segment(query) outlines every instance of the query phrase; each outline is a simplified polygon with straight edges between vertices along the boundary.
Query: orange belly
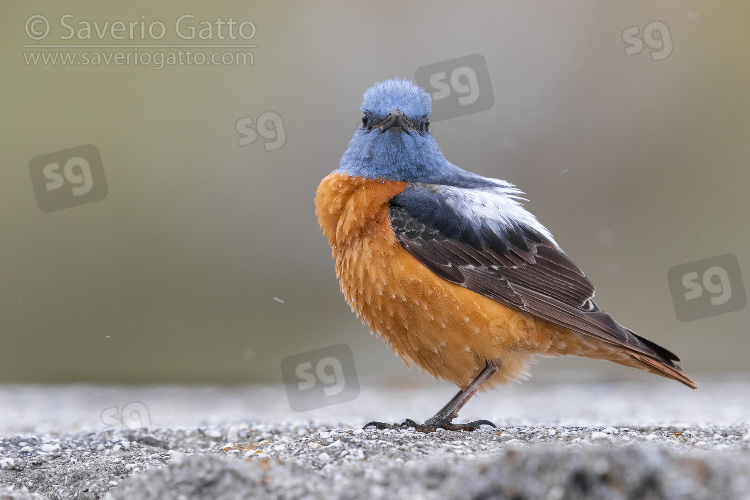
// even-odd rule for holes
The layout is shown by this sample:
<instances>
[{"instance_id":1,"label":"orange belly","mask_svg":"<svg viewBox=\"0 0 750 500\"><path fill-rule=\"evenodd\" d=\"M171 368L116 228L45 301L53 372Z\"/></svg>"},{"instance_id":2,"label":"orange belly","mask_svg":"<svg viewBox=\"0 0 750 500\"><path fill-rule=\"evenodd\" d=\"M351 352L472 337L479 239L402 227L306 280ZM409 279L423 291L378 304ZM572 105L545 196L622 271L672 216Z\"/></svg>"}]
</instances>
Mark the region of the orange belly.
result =
<instances>
[{"instance_id":1,"label":"orange belly","mask_svg":"<svg viewBox=\"0 0 750 500\"><path fill-rule=\"evenodd\" d=\"M438 277L405 250L396 239L389 219L389 200L405 189L406 183L362 178L332 173L322 181L317 191L315 202L318 220L332 248L341 289L353 311L368 324L371 331L379 334L408 365L410 361L431 374L465 388L485 366L488 360L500 361L501 367L484 389L524 377L532 354L576 354L567 343L576 338L565 338L562 328L506 306Z\"/></svg>"}]
</instances>

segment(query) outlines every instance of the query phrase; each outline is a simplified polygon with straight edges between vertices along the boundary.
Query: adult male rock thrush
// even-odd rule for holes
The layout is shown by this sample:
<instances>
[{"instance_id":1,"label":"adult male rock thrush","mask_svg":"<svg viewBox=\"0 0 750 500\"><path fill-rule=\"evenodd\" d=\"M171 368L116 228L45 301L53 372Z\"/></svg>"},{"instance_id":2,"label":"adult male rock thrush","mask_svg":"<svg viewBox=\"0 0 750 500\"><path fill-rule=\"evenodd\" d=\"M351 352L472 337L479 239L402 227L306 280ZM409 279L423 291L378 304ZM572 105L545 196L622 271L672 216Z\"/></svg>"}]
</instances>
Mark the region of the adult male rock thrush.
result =
<instances>
[{"instance_id":1,"label":"adult male rock thrush","mask_svg":"<svg viewBox=\"0 0 750 500\"><path fill-rule=\"evenodd\" d=\"M353 311L380 335L408 365L409 360L434 376L454 383L462 390L434 416L421 425L408 419L404 424L426 432L436 429L474 429L486 421L452 424L459 411L474 393L523 377L533 355L572 355L608 360L677 380L694 389L698 385L676 365L677 355L622 326L593 302L594 286L559 247L548 230L517 202L522 193L508 182L487 178L462 170L445 159L430 132L431 98L424 90L403 79L392 79L376 85L365 92L362 108L363 118L337 169L321 182L315 198L317 218L332 248L341 289Z\"/></svg>"}]
</instances>

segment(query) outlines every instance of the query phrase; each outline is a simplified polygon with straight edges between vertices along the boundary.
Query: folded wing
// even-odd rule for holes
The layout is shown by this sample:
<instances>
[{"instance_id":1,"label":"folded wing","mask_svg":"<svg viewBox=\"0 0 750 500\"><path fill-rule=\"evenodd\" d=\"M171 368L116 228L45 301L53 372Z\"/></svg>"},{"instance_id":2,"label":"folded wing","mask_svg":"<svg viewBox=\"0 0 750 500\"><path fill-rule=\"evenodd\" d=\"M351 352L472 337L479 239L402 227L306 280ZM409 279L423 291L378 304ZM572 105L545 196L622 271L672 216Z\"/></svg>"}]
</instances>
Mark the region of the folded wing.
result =
<instances>
[{"instance_id":1,"label":"folded wing","mask_svg":"<svg viewBox=\"0 0 750 500\"><path fill-rule=\"evenodd\" d=\"M602 341L625 347L640 359L644 357L665 365L672 371L681 369L674 362L680 360L675 354L625 328L593 302L594 287L584 274L557 245L549 232L516 201L521 193L509 184L497 180L497 185L489 185L479 189L430 184L412 184L391 200L390 219L397 238L403 247L422 263L442 278L499 302L583 334L590 335Z\"/></svg>"}]
</instances>

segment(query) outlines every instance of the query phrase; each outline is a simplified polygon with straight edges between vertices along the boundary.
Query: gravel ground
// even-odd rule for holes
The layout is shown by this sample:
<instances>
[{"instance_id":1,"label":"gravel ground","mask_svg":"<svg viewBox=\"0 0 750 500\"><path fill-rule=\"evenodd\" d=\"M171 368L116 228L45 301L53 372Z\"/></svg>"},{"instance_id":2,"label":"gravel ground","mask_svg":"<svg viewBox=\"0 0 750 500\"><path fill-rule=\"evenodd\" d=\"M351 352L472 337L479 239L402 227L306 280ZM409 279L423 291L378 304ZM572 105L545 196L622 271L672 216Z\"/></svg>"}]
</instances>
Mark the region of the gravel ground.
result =
<instances>
[{"instance_id":1,"label":"gravel ground","mask_svg":"<svg viewBox=\"0 0 750 500\"><path fill-rule=\"evenodd\" d=\"M427 435L409 430L361 430L367 420L400 421L407 417L419 420L428 417L454 393L446 383L402 388L363 383L361 396L350 402L304 413L291 413L283 386L243 387L167 387L129 388L82 386L0 386L0 498L354 498L505 498L522 499L605 498L617 499L706 498L750 498L750 387L747 374L728 379L702 380L701 391L689 391L669 382L548 384L529 383L478 396L462 412L463 419L490 418L499 426L471 433L441 431ZM131 424L143 423L145 428L132 430L122 425L112 427L113 417L128 410Z\"/></svg>"}]
</instances>

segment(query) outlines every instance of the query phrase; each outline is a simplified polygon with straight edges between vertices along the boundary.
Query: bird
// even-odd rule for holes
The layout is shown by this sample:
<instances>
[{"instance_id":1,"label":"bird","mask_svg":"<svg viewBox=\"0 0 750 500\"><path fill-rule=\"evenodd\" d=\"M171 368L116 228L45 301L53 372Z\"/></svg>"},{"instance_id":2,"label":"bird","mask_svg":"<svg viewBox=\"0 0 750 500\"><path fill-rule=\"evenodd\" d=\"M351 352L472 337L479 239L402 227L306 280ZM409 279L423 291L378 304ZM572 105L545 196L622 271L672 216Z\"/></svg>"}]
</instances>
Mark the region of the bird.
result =
<instances>
[{"instance_id":1,"label":"bird","mask_svg":"<svg viewBox=\"0 0 750 500\"><path fill-rule=\"evenodd\" d=\"M407 364L458 386L460 392L433 416L420 424L409 418L397 425L374 421L364 426L380 429L414 427L417 431L432 432L438 429L472 431L493 423L486 419L454 424L459 412L473 395L528 376L529 365L539 356L573 355L610 361L663 376L697 390L697 383L675 363L681 360L674 353L622 326L593 301L595 289L590 280L557 244L550 231L523 207L523 192L507 181L484 177L455 166L445 158L431 132L430 119L432 102L430 94L407 79L395 78L375 84L364 93L361 120L337 168L320 182L315 195L316 217L331 248L340 287L351 310Z\"/></svg>"}]
</instances>

